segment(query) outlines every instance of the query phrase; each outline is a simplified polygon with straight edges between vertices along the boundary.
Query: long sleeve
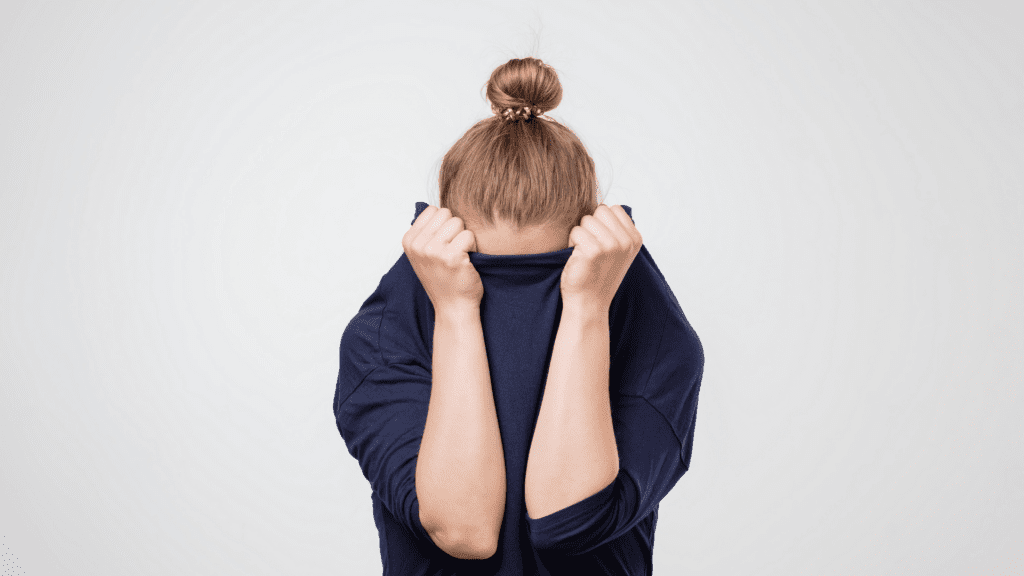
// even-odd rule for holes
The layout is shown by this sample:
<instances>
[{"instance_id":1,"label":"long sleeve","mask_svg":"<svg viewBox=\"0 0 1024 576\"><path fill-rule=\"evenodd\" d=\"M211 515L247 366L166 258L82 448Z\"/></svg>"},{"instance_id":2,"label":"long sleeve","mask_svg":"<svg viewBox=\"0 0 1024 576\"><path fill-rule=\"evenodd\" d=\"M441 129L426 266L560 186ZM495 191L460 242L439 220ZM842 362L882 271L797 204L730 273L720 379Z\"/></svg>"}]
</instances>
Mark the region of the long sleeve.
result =
<instances>
[{"instance_id":1,"label":"long sleeve","mask_svg":"<svg viewBox=\"0 0 1024 576\"><path fill-rule=\"evenodd\" d=\"M569 554L583 554L620 537L649 515L684 473L687 469L680 457L680 444L663 417L654 410L643 398L623 396L612 410L620 461L619 475L608 486L575 504L538 519L527 516L533 546L539 550L555 550Z\"/></svg>"},{"instance_id":2,"label":"long sleeve","mask_svg":"<svg viewBox=\"0 0 1024 576\"><path fill-rule=\"evenodd\" d=\"M363 305L346 329L341 341L339 374L334 401L334 410L337 427L351 455L356 458L364 475L383 504L415 538L433 542L419 520L419 506L415 486L415 469L430 400L431 376L428 352L416 346L415 331L390 329L389 314L401 305L389 306L381 286ZM381 331L389 338L382 349Z\"/></svg>"},{"instance_id":3,"label":"long sleeve","mask_svg":"<svg viewBox=\"0 0 1024 576\"><path fill-rule=\"evenodd\" d=\"M384 506L416 537L431 542L430 537L419 520L419 506L415 486L415 472L418 452L424 429L430 392L430 377L428 372L425 382L422 367L393 365L377 368L370 372L339 407L336 416L337 426L351 454L358 460L360 467Z\"/></svg>"},{"instance_id":4,"label":"long sleeve","mask_svg":"<svg viewBox=\"0 0 1024 576\"><path fill-rule=\"evenodd\" d=\"M689 468L696 418L697 403L704 362L703 347L660 274L647 275L651 282L660 286L666 305L662 331L653 335L658 343L647 360L651 366L648 379L638 382L620 382L612 392L612 416L620 464L618 476L602 490L574 504L541 518L527 518L531 539L535 549L573 555L585 554L624 535L651 514ZM612 367L612 375L624 373ZM632 358L634 364L644 364Z\"/></svg>"}]
</instances>

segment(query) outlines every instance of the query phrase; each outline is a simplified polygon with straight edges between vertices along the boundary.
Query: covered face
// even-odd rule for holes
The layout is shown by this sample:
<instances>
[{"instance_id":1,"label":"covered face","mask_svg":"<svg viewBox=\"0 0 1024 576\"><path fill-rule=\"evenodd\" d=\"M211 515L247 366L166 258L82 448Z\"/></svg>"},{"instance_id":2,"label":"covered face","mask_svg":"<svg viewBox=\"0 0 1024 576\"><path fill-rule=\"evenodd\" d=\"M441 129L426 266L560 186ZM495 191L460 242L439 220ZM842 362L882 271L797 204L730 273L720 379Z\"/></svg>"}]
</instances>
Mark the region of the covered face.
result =
<instances>
[{"instance_id":1,"label":"covered face","mask_svg":"<svg viewBox=\"0 0 1024 576\"><path fill-rule=\"evenodd\" d=\"M467 217L464 221L466 229L471 230L476 238L477 252L492 255L520 255L553 252L569 247L569 230L555 225L540 225L516 227L512 223L501 220L492 226Z\"/></svg>"}]
</instances>

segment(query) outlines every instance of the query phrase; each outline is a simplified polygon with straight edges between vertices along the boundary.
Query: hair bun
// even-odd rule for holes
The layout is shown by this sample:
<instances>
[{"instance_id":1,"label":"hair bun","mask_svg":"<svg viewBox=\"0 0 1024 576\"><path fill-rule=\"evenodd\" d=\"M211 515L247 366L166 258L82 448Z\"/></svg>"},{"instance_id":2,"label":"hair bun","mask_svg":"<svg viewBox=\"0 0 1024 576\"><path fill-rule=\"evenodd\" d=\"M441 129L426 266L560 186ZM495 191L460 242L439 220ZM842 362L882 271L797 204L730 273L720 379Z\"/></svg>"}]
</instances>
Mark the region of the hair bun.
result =
<instances>
[{"instance_id":1,"label":"hair bun","mask_svg":"<svg viewBox=\"0 0 1024 576\"><path fill-rule=\"evenodd\" d=\"M496 68L492 73L486 84L486 95L495 114L508 120L531 119L553 109L560 103L562 96L561 84L554 69L537 58L528 57L520 59L512 59Z\"/></svg>"}]
</instances>

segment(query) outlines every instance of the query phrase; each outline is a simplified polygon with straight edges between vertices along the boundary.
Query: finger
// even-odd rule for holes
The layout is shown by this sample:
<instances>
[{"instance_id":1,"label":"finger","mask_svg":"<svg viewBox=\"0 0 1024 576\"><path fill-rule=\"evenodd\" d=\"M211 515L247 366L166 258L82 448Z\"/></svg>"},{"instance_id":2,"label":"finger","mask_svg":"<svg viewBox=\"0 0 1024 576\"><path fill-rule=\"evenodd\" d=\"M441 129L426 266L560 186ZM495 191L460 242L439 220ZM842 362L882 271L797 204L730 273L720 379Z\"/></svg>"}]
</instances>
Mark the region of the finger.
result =
<instances>
[{"instance_id":1,"label":"finger","mask_svg":"<svg viewBox=\"0 0 1024 576\"><path fill-rule=\"evenodd\" d=\"M623 210L620 205L610 207L602 203L595 212L594 216L600 220L608 229L618 246L631 246L635 241L627 229L624 229L623 224L616 214Z\"/></svg>"},{"instance_id":2,"label":"finger","mask_svg":"<svg viewBox=\"0 0 1024 576\"><path fill-rule=\"evenodd\" d=\"M464 252L477 251L475 235L471 230L464 229L455 236L448 245L452 251Z\"/></svg>"},{"instance_id":3,"label":"finger","mask_svg":"<svg viewBox=\"0 0 1024 576\"><path fill-rule=\"evenodd\" d=\"M411 229L417 231L421 230L428 224L430 220L439 208L433 205L428 205L417 217L412 226Z\"/></svg>"},{"instance_id":4,"label":"finger","mask_svg":"<svg viewBox=\"0 0 1024 576\"><path fill-rule=\"evenodd\" d=\"M621 205L615 205L612 209L612 213L617 217L626 233L637 242L642 243L642 237L636 227L634 222L630 216Z\"/></svg>"},{"instance_id":5,"label":"finger","mask_svg":"<svg viewBox=\"0 0 1024 576\"><path fill-rule=\"evenodd\" d=\"M403 246L405 246L407 242L411 244L416 239L420 233L428 224L431 219L438 209L438 207L433 205L428 205L416 218L413 224L403 237Z\"/></svg>"},{"instance_id":6,"label":"finger","mask_svg":"<svg viewBox=\"0 0 1024 576\"><path fill-rule=\"evenodd\" d=\"M619 241L617 237L600 218L590 215L585 215L581 220L580 226L588 230L597 243L597 246L607 249L612 249L617 247ZM600 205L594 214L602 210Z\"/></svg>"},{"instance_id":7,"label":"finger","mask_svg":"<svg viewBox=\"0 0 1024 576\"><path fill-rule=\"evenodd\" d=\"M462 219L457 217L452 217L445 221L435 235L434 239L443 245L447 243L465 229Z\"/></svg>"},{"instance_id":8,"label":"finger","mask_svg":"<svg viewBox=\"0 0 1024 576\"><path fill-rule=\"evenodd\" d=\"M611 206L611 211L614 216L616 216L619 221L626 230L636 226L635 225L631 218L626 212L624 208L620 205Z\"/></svg>"},{"instance_id":9,"label":"finger","mask_svg":"<svg viewBox=\"0 0 1024 576\"><path fill-rule=\"evenodd\" d=\"M425 226L419 232L413 241L419 243L424 246L427 245L433 241L438 229L448 220L452 217L450 209L446 208L438 208L428 220Z\"/></svg>"},{"instance_id":10,"label":"finger","mask_svg":"<svg viewBox=\"0 0 1024 576\"><path fill-rule=\"evenodd\" d=\"M574 252L584 251L588 252L596 250L600 246L591 232L582 226L576 226L570 231L569 240L569 245L574 247Z\"/></svg>"}]
</instances>

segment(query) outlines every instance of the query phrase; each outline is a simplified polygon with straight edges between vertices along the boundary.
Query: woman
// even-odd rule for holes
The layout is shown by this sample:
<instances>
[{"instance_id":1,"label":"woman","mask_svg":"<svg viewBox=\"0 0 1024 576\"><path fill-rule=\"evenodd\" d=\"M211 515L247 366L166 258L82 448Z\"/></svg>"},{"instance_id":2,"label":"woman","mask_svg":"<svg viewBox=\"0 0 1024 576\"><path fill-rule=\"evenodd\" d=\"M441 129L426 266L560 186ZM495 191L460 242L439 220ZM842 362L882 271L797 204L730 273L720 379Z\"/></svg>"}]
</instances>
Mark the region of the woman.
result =
<instances>
[{"instance_id":1,"label":"woman","mask_svg":"<svg viewBox=\"0 0 1024 576\"><path fill-rule=\"evenodd\" d=\"M703 347L642 241L627 207L598 204L595 165L573 132L542 114L561 102L561 86L553 69L534 58L513 59L494 70L485 88L496 115L476 124L446 153L439 178L441 208L418 202L413 224L402 239L404 252L344 331L334 409L338 429L369 482L385 574L650 574L658 504L689 467L703 359Z\"/></svg>"}]
</instances>

